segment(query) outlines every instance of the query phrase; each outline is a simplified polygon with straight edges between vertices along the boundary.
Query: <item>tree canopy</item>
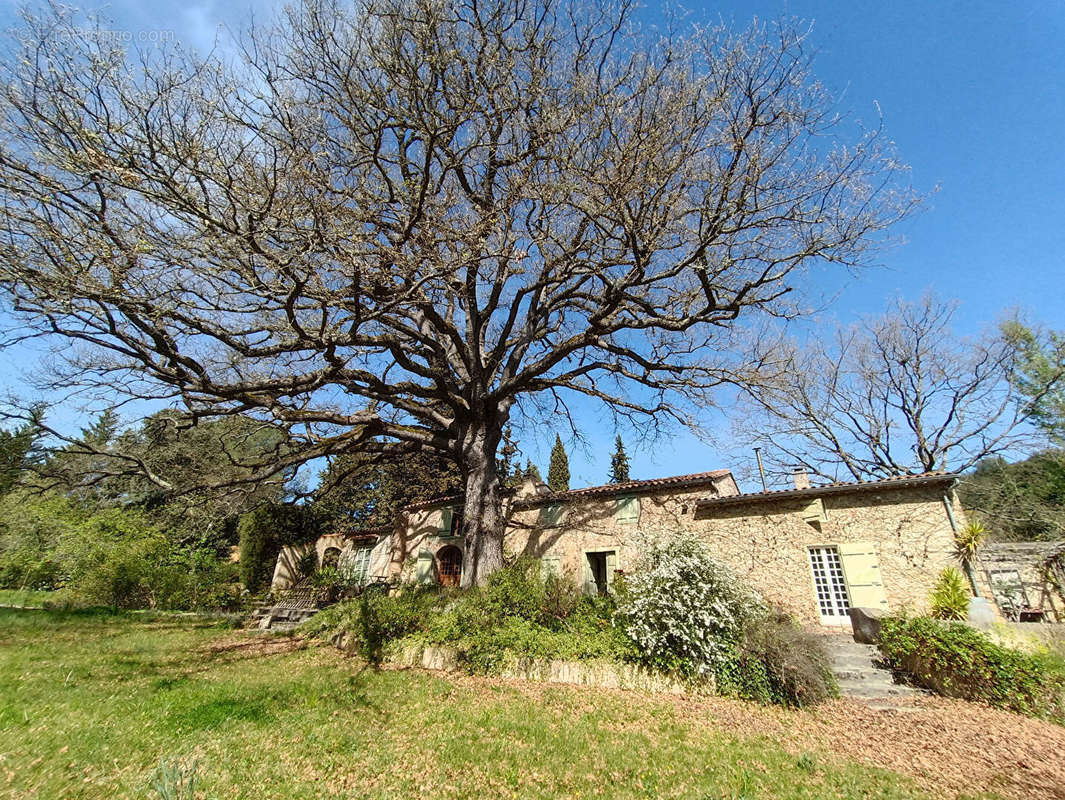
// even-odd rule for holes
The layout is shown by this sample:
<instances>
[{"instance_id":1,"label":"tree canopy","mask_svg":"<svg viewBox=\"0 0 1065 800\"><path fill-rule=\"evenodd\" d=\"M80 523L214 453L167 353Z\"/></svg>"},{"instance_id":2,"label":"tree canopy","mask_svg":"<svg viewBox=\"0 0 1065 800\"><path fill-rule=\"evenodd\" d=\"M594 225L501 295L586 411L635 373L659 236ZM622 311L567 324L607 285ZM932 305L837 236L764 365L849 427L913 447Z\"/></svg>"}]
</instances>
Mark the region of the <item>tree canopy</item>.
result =
<instances>
[{"instance_id":1,"label":"tree canopy","mask_svg":"<svg viewBox=\"0 0 1065 800\"><path fill-rule=\"evenodd\" d=\"M1052 449L1040 452L1018 462L1010 463L1001 458L989 458L979 463L974 471L963 478L960 487L960 496L965 508L983 520L994 538L1007 541L1055 541L1065 539L1065 451Z\"/></svg>"},{"instance_id":2,"label":"tree canopy","mask_svg":"<svg viewBox=\"0 0 1065 800\"><path fill-rule=\"evenodd\" d=\"M918 302L895 301L884 314L867 317L850 327L838 327L831 336L819 330L806 344L788 343L777 352L784 356L770 379L748 385L748 404L738 412L735 427L741 439L762 446L766 460L781 474L798 465L832 481L844 477L863 480L947 469L963 472L986 458L1032 448L1045 440L1030 423L1037 399L1043 399L1061 378L1061 373L1046 374L1049 382L1032 380L1023 392L1019 372L1024 356L1017 337L996 330L973 340L956 335L952 326L958 304L927 295Z\"/></svg>"},{"instance_id":3,"label":"tree canopy","mask_svg":"<svg viewBox=\"0 0 1065 800\"><path fill-rule=\"evenodd\" d=\"M689 422L692 405L724 382L746 383L756 373L735 327L745 321L797 313L790 296L811 262L860 266L891 224L916 203L885 137L850 125L812 75L805 28L785 21L738 30L668 21L660 30L642 31L628 2L541 0L523 3L416 0L305 0L290 7L276 24L248 32L238 58L199 56L170 47L134 52L63 8L26 19L0 69L0 290L27 335L68 339L53 387L180 404L191 418L243 416L278 425L289 437L284 450L260 461L258 475L277 475L317 458L359 453L433 453L459 465L465 482L467 533L462 581L477 582L502 564L502 497L495 452L511 415L567 414L572 396L584 395L639 423Z\"/></svg>"},{"instance_id":4,"label":"tree canopy","mask_svg":"<svg viewBox=\"0 0 1065 800\"><path fill-rule=\"evenodd\" d=\"M368 527L392 526L400 509L414 502L454 494L462 490L461 477L454 463L430 454L413 453L391 458L380 458L356 454L340 456L332 461L322 477L314 505L328 524L341 527Z\"/></svg>"}]
</instances>

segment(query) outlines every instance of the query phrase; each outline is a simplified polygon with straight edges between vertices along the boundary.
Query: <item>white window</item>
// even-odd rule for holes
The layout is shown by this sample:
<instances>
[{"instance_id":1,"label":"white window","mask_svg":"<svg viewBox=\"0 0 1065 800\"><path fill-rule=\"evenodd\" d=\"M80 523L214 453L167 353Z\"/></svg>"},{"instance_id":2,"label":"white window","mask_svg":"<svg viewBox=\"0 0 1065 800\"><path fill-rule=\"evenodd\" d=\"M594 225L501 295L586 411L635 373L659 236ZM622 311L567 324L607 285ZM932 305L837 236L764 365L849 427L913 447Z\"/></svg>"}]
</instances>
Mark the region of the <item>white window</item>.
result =
<instances>
[{"instance_id":1,"label":"white window","mask_svg":"<svg viewBox=\"0 0 1065 800\"><path fill-rule=\"evenodd\" d=\"M637 522L639 518L640 506L638 497L630 496L616 498L615 517L618 523L628 524Z\"/></svg>"},{"instance_id":2,"label":"white window","mask_svg":"<svg viewBox=\"0 0 1065 800\"><path fill-rule=\"evenodd\" d=\"M343 555L340 566L346 576L355 583L364 584L368 581L369 574L370 557L373 548L369 546L362 546L353 549Z\"/></svg>"},{"instance_id":3,"label":"white window","mask_svg":"<svg viewBox=\"0 0 1065 800\"><path fill-rule=\"evenodd\" d=\"M828 622L841 622L848 619L849 598L841 560L838 548L831 546L809 548L809 556L813 574L815 591L822 620Z\"/></svg>"}]
</instances>

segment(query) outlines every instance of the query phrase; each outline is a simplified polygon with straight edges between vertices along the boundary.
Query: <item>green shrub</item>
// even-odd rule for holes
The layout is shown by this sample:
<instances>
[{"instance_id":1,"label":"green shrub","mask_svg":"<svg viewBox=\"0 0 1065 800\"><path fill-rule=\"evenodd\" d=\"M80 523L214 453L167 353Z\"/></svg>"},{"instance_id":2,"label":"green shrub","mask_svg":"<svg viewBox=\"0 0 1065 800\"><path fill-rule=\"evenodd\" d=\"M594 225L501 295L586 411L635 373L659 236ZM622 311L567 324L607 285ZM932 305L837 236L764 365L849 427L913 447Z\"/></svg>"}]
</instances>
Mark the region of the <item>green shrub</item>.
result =
<instances>
[{"instance_id":1,"label":"green shrub","mask_svg":"<svg viewBox=\"0 0 1065 800\"><path fill-rule=\"evenodd\" d=\"M819 637L806 631L787 614L776 612L753 621L745 630L743 638L733 655L715 674L720 692L763 703L799 707L814 705L835 696L838 692L828 656Z\"/></svg>"},{"instance_id":2,"label":"green shrub","mask_svg":"<svg viewBox=\"0 0 1065 800\"><path fill-rule=\"evenodd\" d=\"M983 702L1029 715L1048 718L1065 725L1065 663L1049 654L1029 654L996 644L984 634L964 624L940 621L926 617L908 618L900 616L883 619L880 637L880 648L895 666L911 674L918 684L945 695Z\"/></svg>"},{"instance_id":3,"label":"green shrub","mask_svg":"<svg viewBox=\"0 0 1065 800\"><path fill-rule=\"evenodd\" d=\"M933 616L940 619L955 620L963 620L967 619L969 602L971 595L967 581L958 569L949 566L941 572L938 580L931 593L930 603Z\"/></svg>"},{"instance_id":4,"label":"green shrub","mask_svg":"<svg viewBox=\"0 0 1065 800\"><path fill-rule=\"evenodd\" d=\"M478 604L486 617L496 624L512 617L530 621L542 621L547 615L547 594L545 582L541 575L539 561L524 557L490 575L481 593Z\"/></svg>"},{"instance_id":5,"label":"green shrub","mask_svg":"<svg viewBox=\"0 0 1065 800\"><path fill-rule=\"evenodd\" d=\"M432 587L407 588L391 596L377 590L368 590L361 599L342 602L317 614L302 629L310 635L336 639L342 636L372 663L381 659L388 644L413 636L425 644L446 645L457 650L461 662L471 672L485 673L496 672L511 659L542 658L635 660L636 652L632 642L612 622L614 603L613 598L582 598L562 579L541 576L538 562L522 559L495 573L483 588L451 592Z\"/></svg>"},{"instance_id":6,"label":"green shrub","mask_svg":"<svg viewBox=\"0 0 1065 800\"><path fill-rule=\"evenodd\" d=\"M714 559L704 541L691 534L678 534L647 542L641 558L619 594L617 622L638 647L646 664L662 671L678 671L691 675L709 675L719 666L730 659L746 625L764 612L761 600L729 570Z\"/></svg>"},{"instance_id":7,"label":"green shrub","mask_svg":"<svg viewBox=\"0 0 1065 800\"><path fill-rule=\"evenodd\" d=\"M426 629L430 621L440 609L441 596L436 587L408 587L394 594L389 594L387 588L370 586L360 597L331 606L313 617L301 629L309 635L337 639L344 635L348 645L372 663L380 663L387 644Z\"/></svg>"}]
</instances>

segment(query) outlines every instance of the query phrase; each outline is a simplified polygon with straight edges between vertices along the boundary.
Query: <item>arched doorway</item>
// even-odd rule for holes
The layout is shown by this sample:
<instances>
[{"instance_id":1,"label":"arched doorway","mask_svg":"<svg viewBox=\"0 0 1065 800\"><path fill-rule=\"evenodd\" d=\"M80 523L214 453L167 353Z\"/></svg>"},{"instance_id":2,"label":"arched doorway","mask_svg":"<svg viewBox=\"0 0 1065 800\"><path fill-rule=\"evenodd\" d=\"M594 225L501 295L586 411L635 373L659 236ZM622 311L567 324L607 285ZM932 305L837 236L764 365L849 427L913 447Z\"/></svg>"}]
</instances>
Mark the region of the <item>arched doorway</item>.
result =
<instances>
[{"instance_id":1,"label":"arched doorway","mask_svg":"<svg viewBox=\"0 0 1065 800\"><path fill-rule=\"evenodd\" d=\"M457 546L449 545L440 549L436 554L437 568L437 574L440 585L446 587L456 587L460 585L462 568L462 552Z\"/></svg>"},{"instance_id":2,"label":"arched doorway","mask_svg":"<svg viewBox=\"0 0 1065 800\"><path fill-rule=\"evenodd\" d=\"M341 553L340 549L335 547L329 547L324 550L321 564L322 568L326 569L338 567Z\"/></svg>"}]
</instances>

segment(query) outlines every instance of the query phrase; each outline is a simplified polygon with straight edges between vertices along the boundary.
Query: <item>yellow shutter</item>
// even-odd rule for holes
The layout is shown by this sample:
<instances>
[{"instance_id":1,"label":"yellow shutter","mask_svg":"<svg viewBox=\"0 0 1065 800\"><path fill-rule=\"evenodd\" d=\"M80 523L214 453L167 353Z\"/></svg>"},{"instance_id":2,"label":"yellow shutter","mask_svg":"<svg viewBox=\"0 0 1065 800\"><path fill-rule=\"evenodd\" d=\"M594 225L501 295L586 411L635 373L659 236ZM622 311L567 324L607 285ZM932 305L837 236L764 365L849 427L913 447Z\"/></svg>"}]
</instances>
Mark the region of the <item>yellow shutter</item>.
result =
<instances>
[{"instance_id":1,"label":"yellow shutter","mask_svg":"<svg viewBox=\"0 0 1065 800\"><path fill-rule=\"evenodd\" d=\"M883 586L875 545L867 542L841 544L838 546L849 594L849 606L854 607L866 607L887 610L888 606Z\"/></svg>"},{"instance_id":2,"label":"yellow shutter","mask_svg":"<svg viewBox=\"0 0 1065 800\"><path fill-rule=\"evenodd\" d=\"M820 498L815 498L808 503L804 508L802 513L804 521L808 523L821 522L825 518L823 502Z\"/></svg>"}]
</instances>

